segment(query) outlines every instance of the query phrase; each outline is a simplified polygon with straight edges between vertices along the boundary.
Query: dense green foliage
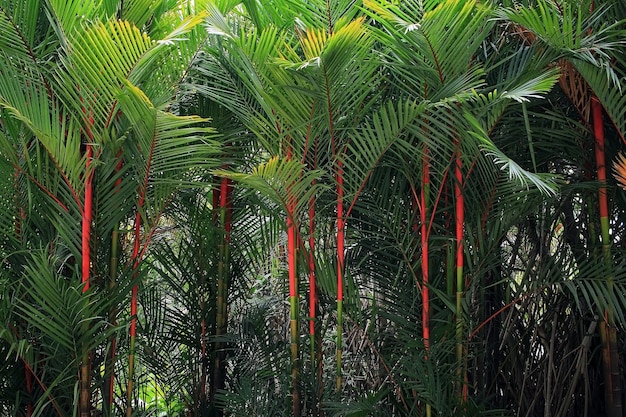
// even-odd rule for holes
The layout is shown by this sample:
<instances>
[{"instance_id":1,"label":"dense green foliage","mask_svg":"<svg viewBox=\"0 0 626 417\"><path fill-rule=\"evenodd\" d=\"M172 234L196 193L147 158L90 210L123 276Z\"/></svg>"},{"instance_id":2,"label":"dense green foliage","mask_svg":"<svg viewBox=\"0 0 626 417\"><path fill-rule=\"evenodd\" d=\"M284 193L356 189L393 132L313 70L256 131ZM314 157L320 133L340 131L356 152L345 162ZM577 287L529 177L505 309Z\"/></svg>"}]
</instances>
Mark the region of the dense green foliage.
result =
<instances>
[{"instance_id":1,"label":"dense green foliage","mask_svg":"<svg viewBox=\"0 0 626 417\"><path fill-rule=\"evenodd\" d=\"M611 165L625 144L626 108L623 94L626 8L611 1L299 0L120 1L0 0L0 414L8 416L309 416L536 416L621 415L626 307L626 195L611 176ZM603 180L600 154L608 161L608 183ZM604 109L593 117L593 99ZM608 217L602 214L604 197L608 200Z\"/></svg>"}]
</instances>

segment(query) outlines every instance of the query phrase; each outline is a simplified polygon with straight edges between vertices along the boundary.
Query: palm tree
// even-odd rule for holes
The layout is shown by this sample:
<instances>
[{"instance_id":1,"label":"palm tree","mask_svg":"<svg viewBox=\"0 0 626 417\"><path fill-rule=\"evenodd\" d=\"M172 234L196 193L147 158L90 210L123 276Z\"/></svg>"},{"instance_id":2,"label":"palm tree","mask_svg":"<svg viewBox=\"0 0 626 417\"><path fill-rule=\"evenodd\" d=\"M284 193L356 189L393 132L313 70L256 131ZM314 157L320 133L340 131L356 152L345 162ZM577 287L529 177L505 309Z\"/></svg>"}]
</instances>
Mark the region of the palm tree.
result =
<instances>
[{"instance_id":1,"label":"palm tree","mask_svg":"<svg viewBox=\"0 0 626 417\"><path fill-rule=\"evenodd\" d=\"M604 307L604 320L600 320L600 332L602 339L606 405L607 415L622 415L622 381L619 375L619 362L614 312L614 270L611 247L605 154L607 149L604 131L604 109L613 122L618 136L624 138L622 98L619 83L622 76L622 67L614 65L608 51L620 46L619 10L598 2L587 2L577 5L553 5L546 2L538 2L535 10L524 8L515 11L509 10L507 16L530 32L534 38L533 42L547 45L553 61L558 62L562 69L560 86L563 93L571 102L580 116L580 120L593 132L595 153L596 177L598 184L598 215L597 232L602 238L596 241L602 247L601 252L594 254L600 276L604 275L607 297L603 300L594 300L595 305ZM606 68L601 72L597 71L597 67ZM546 11L540 14L538 10Z\"/></svg>"},{"instance_id":2,"label":"palm tree","mask_svg":"<svg viewBox=\"0 0 626 417\"><path fill-rule=\"evenodd\" d=\"M337 219L336 235L319 235L321 241L336 242L337 273L321 272L318 267L328 265L318 260L315 264L316 276L337 276L337 286L328 282L319 284L337 298L337 388L342 386L342 322L346 265L344 256L345 222L349 215L360 211L359 197L379 192L393 184L413 185L404 194L420 190L420 179L412 175L411 161L422 161L418 154L425 147L435 149L437 199L431 216L453 219L445 197L455 186L448 175L454 155L463 156L468 166L480 164L476 171L493 171L498 168L476 152L483 146L515 169L519 177L549 189L539 176L521 170L498 151L479 126L474 126L465 113L477 103L504 109L504 102L521 101L546 91L556 82L556 74L539 66L531 77L511 79L504 94L488 94L481 65L469 66L491 29L480 22L492 11L486 6L459 5L448 2L431 5L432 10L368 3L382 27L374 39L369 28L364 27L359 10L339 2L327 4L310 4L305 10L290 4L270 4L264 12L257 6L251 14L256 25L236 32L220 10L211 10L210 31L218 36L210 58L199 63L209 77L196 88L231 111L257 136L269 155L283 156L286 162L269 161L250 173L229 175L281 203L288 222L306 215L288 204L294 197L293 187L305 187L313 183L306 167L293 168L293 158L306 161L313 142L328 153L318 155L314 166L330 184L315 200L333 202L335 209L322 207L315 215L329 214ZM422 284L415 262L415 240L410 239L403 259L412 261L407 266L419 288ZM371 219L356 219L351 227L355 236L370 228ZM360 264L350 271L350 281L372 276L373 270L358 271L366 265ZM292 369L298 367L297 328L292 327ZM453 53L459 39L469 39L472 47L463 54ZM373 43L375 39L383 46L385 68L379 55L372 54ZM291 274L292 324L297 287ZM463 293L461 289L457 298L457 321L467 313L460 311ZM456 361L464 360L462 326L457 344L461 349ZM266 22L274 17L271 10L282 10L276 27ZM301 193L297 205L304 207L310 199L310 193ZM293 391L294 414L298 413L298 392ZM381 169L388 164L398 166L406 166L400 171ZM441 38L444 28L458 30L453 35ZM357 316L357 293L353 292L351 303ZM288 21L298 15L294 33L289 35L292 25ZM373 255L359 246L362 255L370 259ZM463 11L466 20L454 20ZM458 143L463 143L464 153L459 154ZM298 387L295 373L291 385ZM357 280L348 286L355 289Z\"/></svg>"},{"instance_id":3,"label":"palm tree","mask_svg":"<svg viewBox=\"0 0 626 417\"><path fill-rule=\"evenodd\" d=\"M194 55L203 38L190 34L184 46L177 41L191 33L201 20L172 3L171 10L149 2L92 4L77 2L70 3L6 2L0 6L3 39L1 51L5 63L0 75L0 104L2 108L1 153L6 165L12 167L13 206L3 214L3 225L13 224L2 255L13 268L4 272L11 281L10 297L15 300L3 325L3 340L15 351L25 373L26 414L45 413L89 415L97 402L112 414L113 392L108 388L99 399L96 388L106 379L110 388L121 361L110 354L104 375L100 374L101 358L113 349L126 323L130 323L130 333L127 408L132 411L137 308L143 261L172 194L182 188L195 186L197 174L217 165L217 145L205 120L194 116L177 116L168 110L190 58ZM129 238L119 238L125 226L135 231ZM133 247L132 252L121 254L120 245ZM79 383L78 398L74 397L74 383ZM130 316L125 306L130 302Z\"/></svg>"}]
</instances>

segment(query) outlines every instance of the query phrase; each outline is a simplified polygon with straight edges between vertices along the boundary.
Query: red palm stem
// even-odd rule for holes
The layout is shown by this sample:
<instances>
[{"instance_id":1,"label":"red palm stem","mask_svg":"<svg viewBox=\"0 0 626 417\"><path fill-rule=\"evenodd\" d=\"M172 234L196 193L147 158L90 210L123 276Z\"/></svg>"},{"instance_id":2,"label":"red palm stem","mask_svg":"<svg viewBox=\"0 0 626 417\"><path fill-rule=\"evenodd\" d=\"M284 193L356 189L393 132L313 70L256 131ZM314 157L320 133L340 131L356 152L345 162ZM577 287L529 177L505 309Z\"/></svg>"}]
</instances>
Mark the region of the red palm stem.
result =
<instances>
[{"instance_id":1,"label":"red palm stem","mask_svg":"<svg viewBox=\"0 0 626 417\"><path fill-rule=\"evenodd\" d=\"M138 294L138 284L134 283L131 293L131 299L130 310L131 318L129 334L130 338L129 357L128 362L129 370L128 375L127 398L127 406L126 413L127 417L132 417L132 398L134 373L135 355L137 316ZM141 223L141 215L140 211L143 207L144 203L143 193L138 202L137 209L135 216L135 224L133 250L132 254L133 264L133 280L137 280L138 274L140 251Z\"/></svg>"},{"instance_id":2,"label":"red palm stem","mask_svg":"<svg viewBox=\"0 0 626 417\"><path fill-rule=\"evenodd\" d=\"M455 160L455 181L454 185L455 203L455 229L456 251L456 328L457 358L460 375L463 381L466 381L466 373L464 370L463 359L464 355L463 338L462 299L464 289L463 271L464 265L464 232L463 234L465 213L464 198L462 190L463 186L462 162L461 157L460 141L457 138L457 148ZM467 398L467 384L464 383L460 391L461 396L461 400L465 402Z\"/></svg>"},{"instance_id":3,"label":"red palm stem","mask_svg":"<svg viewBox=\"0 0 626 417\"><path fill-rule=\"evenodd\" d=\"M342 162L339 158L337 165L336 177L337 185L337 209L336 207L337 223L337 331L336 362L337 370L336 387L337 391L341 391L342 385L342 356L343 324L343 312L344 290L343 285L344 263L345 257L344 253L345 249L345 223L343 202L344 198L344 189L343 166Z\"/></svg>"},{"instance_id":4,"label":"red palm stem","mask_svg":"<svg viewBox=\"0 0 626 417\"><path fill-rule=\"evenodd\" d=\"M606 268L606 280L609 292L614 293L614 281L612 269L612 264L609 217L608 201L606 183L605 138L604 131L603 108L597 97L593 97L591 102L595 142L595 152L597 179L599 183L598 197L602 243L602 249L603 261ZM612 417L622 416L623 412L620 363L618 354L617 337L613 307L610 305L605 308L604 321L600 323L601 340L603 345L603 358L605 386L605 397L607 412L607 416Z\"/></svg>"},{"instance_id":5,"label":"red palm stem","mask_svg":"<svg viewBox=\"0 0 626 417\"><path fill-rule=\"evenodd\" d=\"M93 178L93 173L91 166L93 155L92 144L87 144L86 153L85 190L84 202L82 220L82 276L83 292L89 291L90 281L90 238L92 215L93 192L92 188Z\"/></svg>"},{"instance_id":6,"label":"red palm stem","mask_svg":"<svg viewBox=\"0 0 626 417\"><path fill-rule=\"evenodd\" d=\"M420 193L421 207L420 216L422 256L421 268L422 276L422 320L423 334L425 349L428 350L430 337L430 305L429 290L428 286L429 282L429 250L428 239L429 235L428 218L428 214L430 183L430 171L428 149L425 149L422 158L422 185Z\"/></svg>"}]
</instances>

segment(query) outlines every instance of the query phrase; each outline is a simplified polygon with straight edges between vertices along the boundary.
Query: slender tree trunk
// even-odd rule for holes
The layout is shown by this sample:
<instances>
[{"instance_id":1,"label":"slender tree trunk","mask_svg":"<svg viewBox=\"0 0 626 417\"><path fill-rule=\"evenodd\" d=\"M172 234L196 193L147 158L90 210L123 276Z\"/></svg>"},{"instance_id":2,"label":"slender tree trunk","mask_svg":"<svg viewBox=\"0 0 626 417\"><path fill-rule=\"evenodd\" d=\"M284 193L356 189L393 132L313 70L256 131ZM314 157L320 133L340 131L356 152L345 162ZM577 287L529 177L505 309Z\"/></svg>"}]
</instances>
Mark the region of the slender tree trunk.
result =
<instances>
[{"instance_id":1,"label":"slender tree trunk","mask_svg":"<svg viewBox=\"0 0 626 417\"><path fill-rule=\"evenodd\" d=\"M86 160L84 202L82 221L82 275L83 293L88 292L90 285L90 266L91 262L90 249L90 239L92 216L92 204L93 200L92 191L93 174L91 166L93 155L92 144L86 144Z\"/></svg>"},{"instance_id":2,"label":"slender tree trunk","mask_svg":"<svg viewBox=\"0 0 626 417\"><path fill-rule=\"evenodd\" d=\"M298 318L299 308L299 302L297 272L296 254L297 246L297 234L294 216L295 214L295 204L292 202L288 202L287 226L288 248L287 254L288 258L289 294L290 306L290 336L292 391L292 411L294 417L299 417L301 414L301 402L299 386L300 361L299 358L299 322Z\"/></svg>"},{"instance_id":3,"label":"slender tree trunk","mask_svg":"<svg viewBox=\"0 0 626 417\"><path fill-rule=\"evenodd\" d=\"M136 283L132 286L131 297L131 301L130 310L131 318L129 334L130 338L128 365L127 403L126 414L127 417L132 417L133 409L132 401L133 397L134 372L135 368L136 340L137 313L138 297L138 284ZM144 205L144 197L142 193L138 202L135 218L134 242L132 255L133 263L133 280L137 280L139 276L139 267L141 228L141 214L140 212Z\"/></svg>"},{"instance_id":4,"label":"slender tree trunk","mask_svg":"<svg viewBox=\"0 0 626 417\"><path fill-rule=\"evenodd\" d=\"M457 394L463 403L467 395L465 382L466 376L464 361L464 347L463 338L464 326L462 310L462 301L464 290L464 278L463 274L464 262L464 221L465 217L464 212L465 209L463 191L463 180L460 142L457 138L457 148L455 160L455 180L454 184L455 204L455 220L456 260L456 349L458 372L458 385Z\"/></svg>"},{"instance_id":5,"label":"slender tree trunk","mask_svg":"<svg viewBox=\"0 0 626 417\"><path fill-rule=\"evenodd\" d=\"M316 215L316 196L312 195L308 203L308 210L309 222L308 226L309 240L309 249L307 258L309 275L309 333L311 370L314 375L315 389L311 403L311 416L316 417L323 416L323 412L320 406L323 392L323 382L322 375L323 371L321 337L318 320L319 310L319 302L317 292L317 285L315 259L316 239L315 233L316 225L315 217ZM316 170L318 163L318 138L315 137L312 155L309 158L309 165ZM304 163L308 155L311 123L309 126L303 159ZM311 119L315 108L315 104L311 109ZM314 179L312 186L317 183Z\"/></svg>"},{"instance_id":6,"label":"slender tree trunk","mask_svg":"<svg viewBox=\"0 0 626 417\"><path fill-rule=\"evenodd\" d=\"M430 186L430 164L428 154L428 148L423 151L422 163L422 185L420 193L421 206L420 217L420 226L422 258L421 261L422 283L422 325L425 350L429 350L430 338L430 314L429 279L429 249L428 242L429 240L428 213Z\"/></svg>"},{"instance_id":7,"label":"slender tree trunk","mask_svg":"<svg viewBox=\"0 0 626 417\"><path fill-rule=\"evenodd\" d=\"M14 204L16 208L14 227L14 232L17 240L21 243L22 241L22 229L26 214L22 204L19 192L19 188L20 172L17 166L14 170ZM32 400L33 388L33 374L29 366L24 366L26 390L28 395L26 407L26 417L32 417L34 410L34 405Z\"/></svg>"},{"instance_id":8,"label":"slender tree trunk","mask_svg":"<svg viewBox=\"0 0 626 417\"><path fill-rule=\"evenodd\" d=\"M93 150L92 146L89 142L86 146L85 186L82 220L82 277L83 293L87 293L90 287L91 250L90 249L93 194L93 171L91 165L93 157ZM82 355L79 376L79 415L82 417L90 416L91 400L90 396L91 380L91 363L90 354L85 347L81 347ZM81 326L84 333L89 331L87 322Z\"/></svg>"},{"instance_id":9,"label":"slender tree trunk","mask_svg":"<svg viewBox=\"0 0 626 417\"><path fill-rule=\"evenodd\" d=\"M115 363L117 343L116 337L112 336L109 343L109 348L105 362L105 378L103 390L103 412L105 417L112 417L114 396L115 368ZM117 224L111 234L111 250L109 270L109 290L111 293L115 289L117 278L119 262L119 228ZM109 322L112 326L116 326L117 309L113 306L109 314ZM120 172L123 165L122 153L121 150L117 153L118 161L116 168L116 173ZM122 182L121 178L117 178L115 185L114 193L118 192Z\"/></svg>"},{"instance_id":10,"label":"slender tree trunk","mask_svg":"<svg viewBox=\"0 0 626 417\"><path fill-rule=\"evenodd\" d=\"M343 304L344 296L343 283L344 263L345 231L345 221L343 211L344 188L343 175L343 165L341 160L338 160L336 176L337 184L337 249L337 330L336 353L336 365L337 369L336 388L338 392L342 390L342 358L343 328Z\"/></svg>"},{"instance_id":11,"label":"slender tree trunk","mask_svg":"<svg viewBox=\"0 0 626 417\"><path fill-rule=\"evenodd\" d=\"M210 403L212 408L215 409L215 378L216 374L215 370L217 350L216 349L216 343L213 344L213 350L209 356L209 349L207 345L207 337L209 333L215 334L217 330L217 289L216 287L214 308L210 318L211 329L207 330L207 319L203 317L201 323L201 355L202 365L201 376L200 397L208 395L208 400L207 407L209 407L208 403ZM213 224L216 228L220 228L221 219L220 208L221 178L216 176L213 178L212 201L212 218ZM219 281L219 276L222 272L221 253L221 248L222 242L220 241L218 248L220 252L218 254L218 264L216 273ZM208 378L208 389L204 381Z\"/></svg>"},{"instance_id":12,"label":"slender tree trunk","mask_svg":"<svg viewBox=\"0 0 626 417\"><path fill-rule=\"evenodd\" d=\"M308 257L309 277L309 329L311 369L315 374L315 378L317 391L314 395L312 408L313 416L319 416L320 411L319 407L321 399L322 387L322 361L321 340L318 330L317 318L319 306L318 301L315 262L315 195L309 200L309 253Z\"/></svg>"},{"instance_id":13,"label":"slender tree trunk","mask_svg":"<svg viewBox=\"0 0 626 417\"><path fill-rule=\"evenodd\" d=\"M112 417L114 396L115 370L115 363L117 344L116 336L112 336L109 343L109 349L105 361L105 380L103 390L103 411L105 417ZM116 280L118 268L119 256L119 229L116 227L111 236L111 251L110 268L109 289L112 293L116 285ZM109 322L112 327L116 325L117 310L114 306L109 313Z\"/></svg>"},{"instance_id":14,"label":"slender tree trunk","mask_svg":"<svg viewBox=\"0 0 626 417\"><path fill-rule=\"evenodd\" d=\"M422 289L422 325L424 345L427 355L430 347L430 308L429 283L429 215L428 210L430 203L430 161L428 152L428 148L425 148L422 155L422 184L420 194L421 207L420 216L421 254ZM433 414L430 403L426 403L426 416L429 417Z\"/></svg>"},{"instance_id":15,"label":"slender tree trunk","mask_svg":"<svg viewBox=\"0 0 626 417\"><path fill-rule=\"evenodd\" d=\"M606 186L605 146L603 112L602 106L597 98L593 97L591 102L595 143L595 151L597 178L599 185L599 193L598 197L599 203L603 261L607 275L606 280L609 291L613 294L614 288L612 269L611 246L609 226L609 219L608 200ZM600 326L601 337L603 345L603 359L605 386L605 396L607 417L621 417L623 413L621 379L617 342L617 337L613 310L609 305L605 312L604 320Z\"/></svg>"},{"instance_id":16,"label":"slender tree trunk","mask_svg":"<svg viewBox=\"0 0 626 417\"><path fill-rule=\"evenodd\" d=\"M300 376L299 328L299 298L297 268L297 257L298 235L296 219L296 205L295 198L291 192L290 185L287 188L287 236L288 240L287 245L288 276L289 288L290 320L290 342L291 364L291 382L292 404L292 413L293 417L300 417L301 413ZM293 152L291 143L285 144L286 159L291 160L293 156ZM279 133L281 127L277 125Z\"/></svg>"},{"instance_id":17,"label":"slender tree trunk","mask_svg":"<svg viewBox=\"0 0 626 417\"><path fill-rule=\"evenodd\" d=\"M216 304L216 323L215 336L216 334L214 365L213 368L213 384L211 388L211 399L213 404L215 404L215 394L219 391L225 389L225 347L222 339L227 331L227 299L230 275L230 248L232 225L232 185L230 180L226 178L222 178L220 184L219 200L220 218L224 234L219 249L218 278ZM223 410L215 407L215 416L220 417L223 415Z\"/></svg>"}]
</instances>

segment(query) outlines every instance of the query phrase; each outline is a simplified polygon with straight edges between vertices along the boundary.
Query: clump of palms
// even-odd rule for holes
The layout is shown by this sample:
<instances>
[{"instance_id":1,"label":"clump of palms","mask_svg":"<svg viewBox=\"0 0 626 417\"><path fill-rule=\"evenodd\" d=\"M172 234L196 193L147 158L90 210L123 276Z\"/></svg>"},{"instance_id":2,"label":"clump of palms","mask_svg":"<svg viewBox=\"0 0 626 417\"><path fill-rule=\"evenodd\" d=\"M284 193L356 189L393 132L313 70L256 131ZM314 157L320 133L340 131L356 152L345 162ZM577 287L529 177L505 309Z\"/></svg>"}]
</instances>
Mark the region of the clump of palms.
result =
<instances>
[{"instance_id":1,"label":"clump of palms","mask_svg":"<svg viewBox=\"0 0 626 417\"><path fill-rule=\"evenodd\" d=\"M2 397L0 407L33 414L100 409L109 414L167 411L197 415L565 415L599 406L607 386L620 387L622 378L603 368L598 346L602 346L614 365L618 334L609 330L624 323L624 272L619 244L623 234L623 195L601 171L592 144L611 161L623 136L622 73L621 8L589 2L488 2L288 1L218 1L201 4L106 3L99 7L32 2L28 14L13 13L13 2L2 3L0 23L8 34L0 49L11 64L0 69L0 132L4 194L2 222L3 279L0 353L15 359L0 367L0 393L19 391L18 399ZM605 398L607 415L619 408L619 389ZM591 95L603 109L591 120ZM225 146L217 147L211 123ZM67 358L60 370L54 365L59 357ZM623 162L614 168L620 182Z\"/></svg>"}]
</instances>

